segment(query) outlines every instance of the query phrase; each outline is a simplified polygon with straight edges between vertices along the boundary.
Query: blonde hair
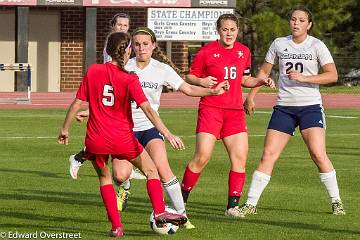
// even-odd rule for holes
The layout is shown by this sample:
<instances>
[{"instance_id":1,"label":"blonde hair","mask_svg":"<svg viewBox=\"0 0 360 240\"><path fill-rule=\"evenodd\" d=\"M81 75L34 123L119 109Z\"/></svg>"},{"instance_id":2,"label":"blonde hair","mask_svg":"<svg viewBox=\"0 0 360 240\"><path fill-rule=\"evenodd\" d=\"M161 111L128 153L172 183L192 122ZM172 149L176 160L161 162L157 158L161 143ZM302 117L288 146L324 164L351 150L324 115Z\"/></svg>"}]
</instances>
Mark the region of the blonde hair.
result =
<instances>
[{"instance_id":1,"label":"blonde hair","mask_svg":"<svg viewBox=\"0 0 360 240\"><path fill-rule=\"evenodd\" d=\"M158 46L155 34L152 30L146 27L138 27L133 31L132 36L133 37L137 35L147 35L151 37L152 44L153 43L155 43L155 47L152 54L152 58L153 58L159 61L168 65L174 69L176 73L180 74L179 75L183 74L183 73L161 50Z\"/></svg>"}]
</instances>

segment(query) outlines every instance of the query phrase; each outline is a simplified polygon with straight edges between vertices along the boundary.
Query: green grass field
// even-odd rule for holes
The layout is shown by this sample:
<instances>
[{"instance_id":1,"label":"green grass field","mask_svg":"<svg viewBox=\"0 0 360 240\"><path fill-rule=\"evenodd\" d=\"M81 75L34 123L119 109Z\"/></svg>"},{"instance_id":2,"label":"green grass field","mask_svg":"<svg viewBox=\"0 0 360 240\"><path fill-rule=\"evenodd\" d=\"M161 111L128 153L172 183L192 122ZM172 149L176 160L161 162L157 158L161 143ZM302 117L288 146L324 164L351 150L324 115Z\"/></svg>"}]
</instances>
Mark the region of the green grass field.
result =
<instances>
[{"instance_id":1,"label":"green grass field","mask_svg":"<svg viewBox=\"0 0 360 240\"><path fill-rule=\"evenodd\" d=\"M259 202L258 214L244 219L232 219L224 216L227 199L227 179L229 164L226 153L221 142L217 144L211 160L190 196L187 208L189 217L197 229L191 230L180 229L174 236L158 236L149 227L149 217L151 209L145 188L145 181L133 181L132 193L127 210L122 216L126 239L265 239L360 239L360 177L360 109L356 110L327 110L327 145L328 153L336 169L341 192L347 215L337 217L332 215L327 194L319 179L317 169L310 159L305 146L298 134L293 137L279 160L270 183ZM56 138L65 114L65 110L8 110L0 109L0 238L9 239L9 233L38 233L40 239L40 233L80 233L83 239L108 239L107 232L110 228L98 189L98 181L90 163L86 164L80 169L78 181L72 180L68 173L68 156L82 148L85 125L74 123L71 132L69 146L61 146L56 143ZM188 148L180 153L168 148L169 158L174 171L181 180L184 168L194 152L194 130L196 122L196 110L188 109L163 109L160 114L171 130L182 137ZM249 136L249 156L247 168L247 181L241 202L245 201L252 173L256 167L262 151L264 134L270 113L270 109L259 111L252 117L248 118Z\"/></svg>"}]
</instances>

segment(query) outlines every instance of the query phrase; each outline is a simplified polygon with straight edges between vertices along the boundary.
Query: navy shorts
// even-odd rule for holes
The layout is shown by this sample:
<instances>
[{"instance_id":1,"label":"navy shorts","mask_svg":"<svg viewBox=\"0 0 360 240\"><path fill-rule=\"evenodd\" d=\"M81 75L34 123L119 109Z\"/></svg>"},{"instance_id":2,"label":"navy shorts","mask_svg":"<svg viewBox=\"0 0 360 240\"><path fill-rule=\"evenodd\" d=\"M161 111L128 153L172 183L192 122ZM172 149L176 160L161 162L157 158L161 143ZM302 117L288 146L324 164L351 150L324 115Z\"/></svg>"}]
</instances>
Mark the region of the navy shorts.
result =
<instances>
[{"instance_id":1,"label":"navy shorts","mask_svg":"<svg viewBox=\"0 0 360 240\"><path fill-rule=\"evenodd\" d=\"M164 141L164 138L162 134L154 127L147 130L142 131L138 131L134 132L135 136L143 147L145 147L149 141L150 141L153 139L160 139Z\"/></svg>"},{"instance_id":2,"label":"navy shorts","mask_svg":"<svg viewBox=\"0 0 360 240\"><path fill-rule=\"evenodd\" d=\"M269 122L268 129L273 129L282 132L286 133L293 136L295 132L295 127L299 126L300 131L308 128L317 127L322 128L326 128L325 117L324 111L322 105L318 104L317 105L301 106L283 106L277 105L273 108L273 112L271 118Z\"/></svg>"}]
</instances>

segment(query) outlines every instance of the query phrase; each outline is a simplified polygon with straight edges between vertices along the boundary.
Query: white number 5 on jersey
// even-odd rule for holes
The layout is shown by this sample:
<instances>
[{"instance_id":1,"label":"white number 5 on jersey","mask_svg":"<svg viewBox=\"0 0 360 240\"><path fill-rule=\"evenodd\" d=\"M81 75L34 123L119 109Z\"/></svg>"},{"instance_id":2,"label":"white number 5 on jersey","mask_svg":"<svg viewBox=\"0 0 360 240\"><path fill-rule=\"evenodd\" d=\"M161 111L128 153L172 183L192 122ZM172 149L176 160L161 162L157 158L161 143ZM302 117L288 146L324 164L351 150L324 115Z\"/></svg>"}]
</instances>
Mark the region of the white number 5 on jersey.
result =
<instances>
[{"instance_id":1,"label":"white number 5 on jersey","mask_svg":"<svg viewBox=\"0 0 360 240\"><path fill-rule=\"evenodd\" d=\"M226 66L224 68L225 73L224 76L224 80L230 80L228 79L232 80L236 79L237 75L236 68L236 66L233 66L229 68L230 67Z\"/></svg>"},{"instance_id":2,"label":"white number 5 on jersey","mask_svg":"<svg viewBox=\"0 0 360 240\"><path fill-rule=\"evenodd\" d=\"M103 96L102 101L103 105L108 106L113 106L114 104L114 98L113 87L110 85L104 85L103 92Z\"/></svg>"}]
</instances>

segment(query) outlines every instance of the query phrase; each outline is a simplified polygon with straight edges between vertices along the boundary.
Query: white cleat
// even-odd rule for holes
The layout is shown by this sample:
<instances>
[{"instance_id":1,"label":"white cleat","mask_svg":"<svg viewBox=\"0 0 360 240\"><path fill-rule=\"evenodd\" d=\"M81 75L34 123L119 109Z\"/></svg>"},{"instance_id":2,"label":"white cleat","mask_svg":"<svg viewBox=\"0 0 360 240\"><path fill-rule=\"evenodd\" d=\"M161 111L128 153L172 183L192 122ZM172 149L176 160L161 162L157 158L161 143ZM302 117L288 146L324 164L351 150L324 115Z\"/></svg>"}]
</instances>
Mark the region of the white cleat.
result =
<instances>
[{"instance_id":1,"label":"white cleat","mask_svg":"<svg viewBox=\"0 0 360 240\"><path fill-rule=\"evenodd\" d=\"M70 167L69 168L69 172L72 178L75 180L77 179L77 176L79 169L82 165L83 164L75 159L75 155L71 155L69 158Z\"/></svg>"},{"instance_id":2,"label":"white cleat","mask_svg":"<svg viewBox=\"0 0 360 240\"><path fill-rule=\"evenodd\" d=\"M133 169L135 168L133 168L130 176L129 179L145 180L147 179L145 175L137 168Z\"/></svg>"}]
</instances>

